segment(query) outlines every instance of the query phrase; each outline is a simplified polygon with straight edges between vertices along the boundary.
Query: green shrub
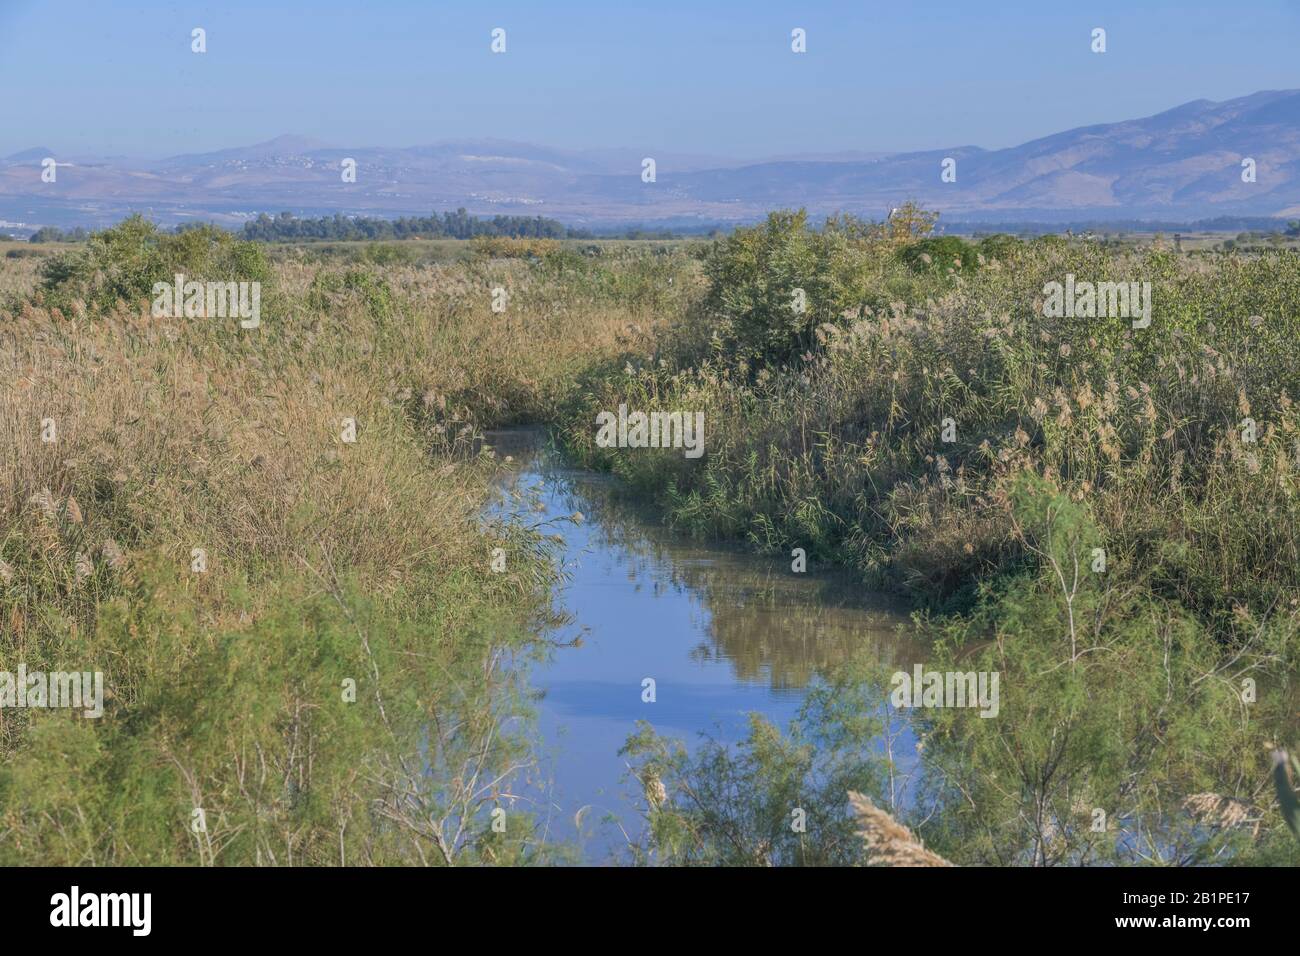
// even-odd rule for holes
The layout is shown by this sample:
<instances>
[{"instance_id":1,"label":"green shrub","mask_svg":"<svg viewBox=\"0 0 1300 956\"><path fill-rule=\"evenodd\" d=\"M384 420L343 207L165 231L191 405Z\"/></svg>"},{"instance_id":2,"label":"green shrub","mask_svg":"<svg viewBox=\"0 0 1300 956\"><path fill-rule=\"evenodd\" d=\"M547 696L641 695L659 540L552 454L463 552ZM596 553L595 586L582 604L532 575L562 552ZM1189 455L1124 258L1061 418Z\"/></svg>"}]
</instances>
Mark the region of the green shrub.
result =
<instances>
[{"instance_id":1,"label":"green shrub","mask_svg":"<svg viewBox=\"0 0 1300 956\"><path fill-rule=\"evenodd\" d=\"M1286 699L1300 637L1300 373L1300 255L1286 251L1186 257L1162 245L1118 247L1060 237L991 237L977 246L952 237L890 236L882 226L813 233L799 215L783 215L715 244L706 265L706 307L661 330L650 360L612 364L581 382L564 440L580 457L657 499L675 525L696 533L742 538L772 552L805 547L810 557L853 565L868 583L895 585L936 614L934 659L975 652L962 668L999 670L1018 703L995 720L936 719L925 728L927 749L941 769L921 833L945 855L962 863L1137 862L1133 845L1093 831L1084 808L1102 808L1131 832L1159 829L1160 858L1176 862L1294 858L1296 849L1267 835L1282 820L1255 800L1267 780L1263 741L1288 738ZM624 401L637 408L702 409L707 423L706 455L695 463L657 452L612 455L591 447L591 413ZM1043 310L1043 287L1073 274L1080 280L1151 283L1152 324L1134 329L1131 316L1048 317ZM738 776L748 744L684 773ZM1205 823L1215 805L1266 822L1257 841L1249 829ZM808 288L815 319L791 314L783 299L793 287ZM1240 720L1245 679L1260 684L1247 721ZM942 269L944 253L962 270Z\"/></svg>"},{"instance_id":2,"label":"green shrub","mask_svg":"<svg viewBox=\"0 0 1300 956\"><path fill-rule=\"evenodd\" d=\"M942 236L922 239L901 249L899 253L899 259L916 272L942 276L954 273L973 273L978 269L980 252L976 247L955 236Z\"/></svg>"},{"instance_id":3,"label":"green shrub","mask_svg":"<svg viewBox=\"0 0 1300 956\"><path fill-rule=\"evenodd\" d=\"M389 266L408 265L416 261L419 255L419 250L407 246L403 246L393 243L364 243L357 255L357 261L378 266Z\"/></svg>"},{"instance_id":4,"label":"green shrub","mask_svg":"<svg viewBox=\"0 0 1300 956\"><path fill-rule=\"evenodd\" d=\"M40 267L41 285L47 304L67 310L77 300L90 310L113 309L119 301L131 306L153 299L155 283L172 284L179 273L188 281L260 282L266 287L262 300L264 310L268 301L272 274L263 249L256 243L236 239L232 234L213 226L202 226L167 234L138 214L109 229L93 234L85 245L47 259Z\"/></svg>"},{"instance_id":5,"label":"green shrub","mask_svg":"<svg viewBox=\"0 0 1300 956\"><path fill-rule=\"evenodd\" d=\"M620 752L630 758L629 775L641 791L638 805L647 822L644 837L632 847L635 861L644 864L734 866L840 866L867 863L868 857L846 798L849 791L861 792L885 804L886 764L878 748L882 725L877 706L883 687L877 666L860 657L812 686L798 716L784 733L764 717L751 714L747 734L734 748L708 740L692 755L680 742L659 735L644 722Z\"/></svg>"},{"instance_id":6,"label":"green shrub","mask_svg":"<svg viewBox=\"0 0 1300 956\"><path fill-rule=\"evenodd\" d=\"M323 270L317 273L313 280L307 296L307 303L310 308L325 311L332 311L349 302L357 302L372 317L382 322L392 317L394 309L394 302L392 290L387 281L372 271L358 268L340 272Z\"/></svg>"},{"instance_id":7,"label":"green shrub","mask_svg":"<svg viewBox=\"0 0 1300 956\"><path fill-rule=\"evenodd\" d=\"M738 230L718 242L704 267L709 286L704 308L717 318L724 342L740 356L760 363L789 361L812 346L815 328L824 323L837 323L845 310L863 305L868 291L861 262L868 253L860 238L842 224L830 223L820 233L809 228L805 211L771 213L765 224Z\"/></svg>"}]
</instances>

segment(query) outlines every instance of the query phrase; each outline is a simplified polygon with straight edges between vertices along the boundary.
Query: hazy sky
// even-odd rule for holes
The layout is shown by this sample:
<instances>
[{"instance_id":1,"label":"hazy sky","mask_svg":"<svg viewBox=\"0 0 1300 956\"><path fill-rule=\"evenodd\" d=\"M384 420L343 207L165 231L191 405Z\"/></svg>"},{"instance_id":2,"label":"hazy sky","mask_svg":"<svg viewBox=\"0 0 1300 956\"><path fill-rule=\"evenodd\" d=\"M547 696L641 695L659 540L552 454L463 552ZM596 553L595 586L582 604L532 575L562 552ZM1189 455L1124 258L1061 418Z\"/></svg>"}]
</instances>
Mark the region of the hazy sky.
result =
<instances>
[{"instance_id":1,"label":"hazy sky","mask_svg":"<svg viewBox=\"0 0 1300 956\"><path fill-rule=\"evenodd\" d=\"M1148 115L1194 99L1226 99L1264 89L1299 88L1300 4L1294 0L1065 2L1061 0L772 3L728 0L459 2L455 0L221 0L214 2L115 0L0 0L0 156L40 144L60 154L99 153L157 156L250 144L285 133L309 135L338 146L413 145L445 138L496 137L571 148L616 146L744 157L800 152L921 149L960 145L1005 146L1071 127ZM208 53L192 54L190 32L196 25L207 30ZM796 26L807 30L807 54L792 54L789 35ZM1089 52L1092 28L1107 29L1108 53ZM506 29L507 53L490 53L490 32Z\"/></svg>"}]
</instances>

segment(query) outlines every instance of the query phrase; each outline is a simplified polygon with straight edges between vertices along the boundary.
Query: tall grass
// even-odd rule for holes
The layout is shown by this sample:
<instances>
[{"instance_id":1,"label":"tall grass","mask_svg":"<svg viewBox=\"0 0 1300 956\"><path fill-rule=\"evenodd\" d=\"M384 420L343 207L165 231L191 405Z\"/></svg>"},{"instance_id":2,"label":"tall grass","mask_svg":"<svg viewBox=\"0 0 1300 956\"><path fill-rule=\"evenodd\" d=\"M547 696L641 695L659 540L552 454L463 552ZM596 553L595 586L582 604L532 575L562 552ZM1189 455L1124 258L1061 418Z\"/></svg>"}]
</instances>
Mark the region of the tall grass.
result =
<instances>
[{"instance_id":1,"label":"tall grass","mask_svg":"<svg viewBox=\"0 0 1300 956\"><path fill-rule=\"evenodd\" d=\"M1266 738L1285 734L1300 602L1300 424L1295 405L1300 368L1292 343L1300 336L1300 257L1293 252L1184 258L1159 245L1117 251L1085 242L929 239L929 220L910 209L903 222L876 226L837 219L815 234L801 215L778 214L715 245L705 263L706 286L681 317L663 326L644 352L592 371L566 411L565 441L582 461L611 470L660 502L672 524L696 534L740 537L773 552L804 548L813 562L848 564L870 585L899 588L932 614L919 622L934 639L933 665L1000 671L1013 700L998 720L918 714L930 776L922 834L957 862L1046 863L1145 858L1189 861L1222 851L1171 825L1185 796L1217 785L1225 798L1267 803ZM624 403L631 409L704 411L706 455L690 462L678 450L597 448L594 414ZM1126 318L1045 318L1043 286L1069 274L1088 281L1150 281L1155 319L1143 330ZM1084 805L1162 832L1157 850L1093 838L1077 816Z\"/></svg>"},{"instance_id":2,"label":"tall grass","mask_svg":"<svg viewBox=\"0 0 1300 956\"><path fill-rule=\"evenodd\" d=\"M1158 245L1120 250L1058 240L965 242L926 235L934 219L910 207L883 225L842 218L815 232L795 213L705 247L482 243L451 263L352 249L343 254L253 248L207 231L162 238L138 221L46 261L5 260L0 271L0 442L10 451L0 472L0 668L104 670L111 697L103 719L7 708L0 712L0 863L515 863L554 859L507 785L530 761L519 658L548 608L557 568L544 535L480 516L497 463L483 448L486 428L550 422L579 460L614 471L690 533L741 537L766 550L806 549L813 568L832 561L914 597L934 668L999 670L1007 698L996 720L951 711L913 716L923 755L910 807L895 800L899 762L879 745L889 717L871 710L888 680L865 658L815 681L805 712L787 734L758 720L738 750L711 746L693 757L644 728L626 748L647 794L639 861L766 863L871 862L846 792L864 795L953 863L1062 863L1292 859L1270 790L1266 742L1293 739L1290 700L1300 596L1297 543L1300 257L1290 252L1181 257ZM268 305L256 331L231 320L153 318L148 288L179 270L189 278L263 281ZM705 411L705 458L691 461L676 450L595 448L595 413L625 403L633 409ZM1041 288L1065 277L1152 282L1156 316L1147 330L1120 319L1046 319ZM1126 838L1090 827L1096 808L1121 825ZM811 830L791 835L791 800L808 812ZM489 570L496 547L508 553L505 573ZM1207 823L1204 807L1234 807Z\"/></svg>"},{"instance_id":3,"label":"tall grass","mask_svg":"<svg viewBox=\"0 0 1300 956\"><path fill-rule=\"evenodd\" d=\"M53 710L0 710L0 862L62 864L321 864L519 862L550 858L507 785L530 762L516 660L545 614L555 573L549 540L512 522L485 523L480 514L496 464L482 449L481 428L542 415L580 359L614 348L643 312L615 307L598 289L556 288L520 264L485 259L469 268L342 266L288 256L272 266L257 249L207 232L159 238L146 223L130 222L34 272L27 261L5 262L11 307L0 342L0 498L5 530L0 540L0 669L103 671L109 700L100 720ZM195 278L263 280L274 306L253 331L236 320L153 318L148 287L175 269ZM505 316L490 311L496 284L512 293ZM508 553L505 573L489 570L497 546ZM355 422L356 442L343 441L346 418ZM194 571L197 550L206 554L206 571Z\"/></svg>"}]
</instances>

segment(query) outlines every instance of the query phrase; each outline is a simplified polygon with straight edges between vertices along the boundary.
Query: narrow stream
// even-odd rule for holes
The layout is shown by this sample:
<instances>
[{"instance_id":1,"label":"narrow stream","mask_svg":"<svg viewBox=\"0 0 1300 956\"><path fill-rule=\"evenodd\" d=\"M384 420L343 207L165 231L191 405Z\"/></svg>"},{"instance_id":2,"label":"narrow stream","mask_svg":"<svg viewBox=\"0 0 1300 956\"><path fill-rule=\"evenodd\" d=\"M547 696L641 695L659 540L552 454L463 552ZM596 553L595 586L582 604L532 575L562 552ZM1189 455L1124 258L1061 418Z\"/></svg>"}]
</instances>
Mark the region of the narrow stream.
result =
<instances>
[{"instance_id":1,"label":"narrow stream","mask_svg":"<svg viewBox=\"0 0 1300 956\"><path fill-rule=\"evenodd\" d=\"M816 674L866 645L884 662L906 669L919 657L906 636L907 619L896 605L840 574L813 569L794 574L789 557L763 556L691 539L670 530L615 495L614 478L568 467L537 430L508 430L487 435L498 456L513 459L493 511L518 510L511 500L536 496L536 521L582 513L581 524L557 520L549 529L563 536L563 561L567 579L555 602L572 622L547 636L558 646L529 670L529 683L537 695L537 730L541 739L542 765L523 790L549 839L576 843L585 862L605 863L625 852L627 837L638 834L641 822L632 802L640 787L625 780L627 766L617 752L641 719L693 746L704 734L729 743L742 737L748 712L761 712L783 728L798 709L807 684ZM643 680L655 680L656 701L643 702Z\"/></svg>"}]
</instances>

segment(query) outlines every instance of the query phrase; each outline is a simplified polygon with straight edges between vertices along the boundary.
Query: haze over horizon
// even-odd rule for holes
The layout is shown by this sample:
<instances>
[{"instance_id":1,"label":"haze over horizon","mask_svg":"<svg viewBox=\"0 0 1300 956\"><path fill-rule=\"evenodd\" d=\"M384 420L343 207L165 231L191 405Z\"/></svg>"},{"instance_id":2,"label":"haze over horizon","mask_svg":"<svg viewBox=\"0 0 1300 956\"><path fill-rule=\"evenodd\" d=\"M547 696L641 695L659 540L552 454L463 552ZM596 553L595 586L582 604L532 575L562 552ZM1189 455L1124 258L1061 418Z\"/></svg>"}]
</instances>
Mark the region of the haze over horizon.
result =
<instances>
[{"instance_id":1,"label":"haze over horizon","mask_svg":"<svg viewBox=\"0 0 1300 956\"><path fill-rule=\"evenodd\" d=\"M205 220L236 227L266 212L392 218L465 209L476 215L540 216L585 228L636 224L692 230L758 220L775 208L803 207L815 216L847 213L876 217L905 201L916 201L953 221L1191 221L1227 217L1283 218L1300 215L1300 90L1263 91L1226 101L1195 100L1150 116L1064 130L999 151L959 145L931 151L823 156L756 163L660 152L652 158L630 149L562 150L502 139L455 140L404 148L328 146L308 138L284 136L260 144L146 160L49 157L42 146L0 159L0 221L10 227L107 225L135 211L168 225ZM59 174L46 181L46 165Z\"/></svg>"},{"instance_id":2,"label":"haze over horizon","mask_svg":"<svg viewBox=\"0 0 1300 956\"><path fill-rule=\"evenodd\" d=\"M1300 82L1289 65L1300 16L1296 0L1268 0L1226 16L1216 6L1157 1L1137 11L1107 0L1077 12L1012 0L989 12L948 0L927 5L924 17L883 4L828 3L811 10L778 3L607 5L581 0L561 17L519 2L450 8L407 0L373 4L360 19L351 3L268 9L249 0L175 3L131 9L79 0L54 5L15 0L0 7L0 77L13 90L0 123L0 219L10 227L106 225L136 210L169 225L205 219L234 227L262 213L399 217L466 209L475 214L544 216L582 227L640 223L679 229L752 221L779 207L878 215L911 198L952 218L1006 221L1300 216ZM44 181L39 164L55 160L57 179ZM354 180L339 176L347 159L357 162Z\"/></svg>"}]
</instances>

